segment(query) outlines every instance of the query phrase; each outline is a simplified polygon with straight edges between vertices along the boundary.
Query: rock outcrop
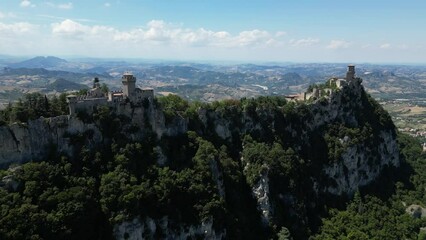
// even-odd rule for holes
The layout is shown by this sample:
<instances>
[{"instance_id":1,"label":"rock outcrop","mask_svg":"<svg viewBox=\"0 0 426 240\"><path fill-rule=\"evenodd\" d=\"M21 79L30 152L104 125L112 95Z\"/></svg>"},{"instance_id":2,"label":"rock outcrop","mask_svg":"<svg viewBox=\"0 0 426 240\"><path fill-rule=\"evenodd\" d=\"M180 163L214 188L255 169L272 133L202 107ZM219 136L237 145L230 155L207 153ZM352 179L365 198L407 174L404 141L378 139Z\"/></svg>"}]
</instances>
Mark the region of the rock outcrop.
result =
<instances>
[{"instance_id":1,"label":"rock outcrop","mask_svg":"<svg viewBox=\"0 0 426 240\"><path fill-rule=\"evenodd\" d=\"M77 142L88 147L92 147L103 143L105 139L100 127L94 122L86 122L74 116L59 116L50 118L40 118L35 120L31 120L26 123L15 123L4 126L0 126L0 167L6 167L14 163L22 163L30 161L38 161L42 160L53 151L56 151L69 156L73 156L75 144ZM140 107L132 108L129 103L128 106L124 107L117 113L132 120L122 129L124 130L131 125L136 126L138 130L131 133L126 132L125 135L130 139L135 141L140 140L144 137L143 130L148 122L150 127L156 133L159 139L164 135L173 136L187 132L187 121L181 117L176 117L171 125L166 126L164 115L161 109L155 108L152 103L147 109Z\"/></svg>"},{"instance_id":2,"label":"rock outcrop","mask_svg":"<svg viewBox=\"0 0 426 240\"><path fill-rule=\"evenodd\" d=\"M426 216L426 208L423 208L422 206L414 204L413 204L409 206L408 206L405 211L409 214L414 218L425 218Z\"/></svg>"},{"instance_id":3,"label":"rock outcrop","mask_svg":"<svg viewBox=\"0 0 426 240\"><path fill-rule=\"evenodd\" d=\"M169 221L167 216L157 220L147 217L145 219L135 218L132 220L123 222L114 226L114 235L117 240L126 239L131 240L154 239L193 239L201 236L205 239L224 239L226 232L216 232L213 228L213 221L209 221L203 222L199 225L184 226L173 224ZM174 227L170 226L172 225L177 225Z\"/></svg>"},{"instance_id":4,"label":"rock outcrop","mask_svg":"<svg viewBox=\"0 0 426 240\"><path fill-rule=\"evenodd\" d=\"M270 193L269 190L269 179L266 173L263 173L256 185L252 189L254 197L257 199L258 207L258 208L262 214L262 218L263 224L268 225L272 216L272 207L269 198Z\"/></svg>"},{"instance_id":5,"label":"rock outcrop","mask_svg":"<svg viewBox=\"0 0 426 240\"><path fill-rule=\"evenodd\" d=\"M101 133L96 125L92 123L88 124L76 118L67 116L60 116L51 118L41 118L24 123L14 123L8 126L4 126L0 127L0 166L7 166L13 163L21 163L34 160L35 161L41 160L54 150L68 155L73 155L73 146L71 143L74 137L81 135L85 140L88 146L100 143L103 138Z\"/></svg>"},{"instance_id":6,"label":"rock outcrop","mask_svg":"<svg viewBox=\"0 0 426 240\"><path fill-rule=\"evenodd\" d=\"M390 131L380 131L380 138L384 140L377 146L374 146L379 153L373 164L372 161L372 154L373 150L371 147L364 144L360 144L349 148L343 153L341 162L331 164L324 167L323 171L328 177L334 181L334 184L329 186L325 186L324 191L335 195L352 194L357 191L359 187L367 185L378 177L384 167L388 166L399 167L399 153L397 143L393 135Z\"/></svg>"}]
</instances>

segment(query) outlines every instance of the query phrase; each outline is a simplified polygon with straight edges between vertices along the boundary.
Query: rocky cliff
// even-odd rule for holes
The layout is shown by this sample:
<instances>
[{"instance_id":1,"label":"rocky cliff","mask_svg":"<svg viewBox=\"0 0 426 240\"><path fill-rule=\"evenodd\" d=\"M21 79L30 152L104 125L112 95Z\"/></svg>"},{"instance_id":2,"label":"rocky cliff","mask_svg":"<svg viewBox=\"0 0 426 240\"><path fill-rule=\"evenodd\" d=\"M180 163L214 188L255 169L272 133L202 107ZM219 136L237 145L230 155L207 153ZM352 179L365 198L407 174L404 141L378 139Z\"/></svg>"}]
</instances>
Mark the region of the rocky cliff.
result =
<instances>
[{"instance_id":1,"label":"rocky cliff","mask_svg":"<svg viewBox=\"0 0 426 240\"><path fill-rule=\"evenodd\" d=\"M90 117L72 116L61 116L50 118L42 118L26 123L17 123L0 127L0 165L5 167L11 164L42 160L50 155L59 153L73 157L80 147L94 148L114 142L119 138L137 142L153 136L158 166L167 166L174 162L182 146L188 143L180 140L189 131L213 143L216 153L208 161L207 165L218 196L226 202L233 197L233 189L229 189L230 181L226 179L228 168L220 161L219 152L221 146L228 147L230 157L240 165L258 210L260 219L266 227L276 225L291 224L292 219L298 221L291 229L296 229L310 221L309 212L319 211L315 200L321 200L323 195L350 196L361 187L370 184L379 176L386 167L399 167L399 152L396 141L396 132L392 122L386 112L364 92L360 79L336 90L328 96L305 103L273 102L268 98L255 100L247 99L200 106L189 110L165 114L167 109L155 100L144 106L135 106L128 104L117 111L98 112ZM141 239L145 236L151 236L156 231L160 231L167 237L181 239L200 235L210 239L220 239L228 233L226 227L221 226L215 229L212 223L216 219L211 219L192 225L170 228L168 215L155 218L137 217L114 225L114 233L117 238ZM265 150L265 154L247 159L240 157L247 151L244 136L252 136L251 144ZM303 202L305 208L298 207ZM176 148L174 153L172 145Z\"/></svg>"},{"instance_id":2,"label":"rocky cliff","mask_svg":"<svg viewBox=\"0 0 426 240\"><path fill-rule=\"evenodd\" d=\"M80 134L84 137L89 145L97 144L102 141L102 135L94 123L87 124L76 118L71 118L68 116L59 116L52 118L42 118L24 123L14 123L8 126L4 126L0 127L0 166L6 166L15 163L20 163L27 162L32 160L37 161L41 160L53 151L58 151L69 155L73 154L72 136L76 136ZM86 137L82 135L86 133Z\"/></svg>"},{"instance_id":3,"label":"rocky cliff","mask_svg":"<svg viewBox=\"0 0 426 240\"><path fill-rule=\"evenodd\" d=\"M101 144L110 137L102 131L102 127L98 122L77 117L65 116L59 116L50 118L40 118L35 120L31 120L26 123L15 123L4 126L0 126L0 167L5 167L14 163L22 163L30 161L40 161L53 151L59 152L69 156L73 156L75 148L75 143L83 144L90 148ZM136 141L145 138L142 129L149 127L160 137L164 134L169 135L178 135L186 132L187 128L187 124L182 118L174 120L174 126L166 128L165 123L164 116L160 108L155 108L151 103L150 107L145 109L141 107L132 108L129 104L119 110L117 114L127 119L121 126L124 133L128 139ZM127 131L130 126L139 129L134 131Z\"/></svg>"}]
</instances>

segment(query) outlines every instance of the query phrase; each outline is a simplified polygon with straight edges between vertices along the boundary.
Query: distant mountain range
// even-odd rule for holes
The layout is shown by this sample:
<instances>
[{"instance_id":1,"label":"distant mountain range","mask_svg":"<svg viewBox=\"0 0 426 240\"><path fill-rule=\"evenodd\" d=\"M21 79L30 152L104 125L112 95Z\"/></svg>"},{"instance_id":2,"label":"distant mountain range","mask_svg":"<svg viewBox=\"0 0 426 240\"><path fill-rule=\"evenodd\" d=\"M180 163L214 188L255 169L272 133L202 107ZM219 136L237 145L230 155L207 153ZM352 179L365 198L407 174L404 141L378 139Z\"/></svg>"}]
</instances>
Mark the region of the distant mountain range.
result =
<instances>
[{"instance_id":1,"label":"distant mountain range","mask_svg":"<svg viewBox=\"0 0 426 240\"><path fill-rule=\"evenodd\" d=\"M48 57L38 56L21 62L9 64L7 66L11 68L53 68L58 67L64 64L69 63L65 60L57 57L49 56Z\"/></svg>"},{"instance_id":2,"label":"distant mountain range","mask_svg":"<svg viewBox=\"0 0 426 240\"><path fill-rule=\"evenodd\" d=\"M64 80L91 87L93 77L99 77L102 83L106 83L111 89L120 89L122 86L120 78L123 73L129 71L133 73L138 79L137 86L154 88L158 92L178 94L188 99L205 101L263 95L283 95L299 93L305 90L310 84L324 81L331 77L344 77L348 65L340 63L307 63L263 65L249 64L219 65L184 62L155 62L89 59L73 59L67 60L56 57L37 57L25 60L0 55L0 89L15 87L27 91L43 91L43 89L61 91L60 89L81 89L76 85L70 87L68 83L60 82ZM426 88L426 66L388 65L356 64L356 76L363 78L363 84L369 92L378 97L406 97L410 94L414 96L425 96ZM55 88L49 85L60 79Z\"/></svg>"},{"instance_id":3,"label":"distant mountain range","mask_svg":"<svg viewBox=\"0 0 426 240\"><path fill-rule=\"evenodd\" d=\"M58 79L61 78L66 79L73 82L81 82L85 80L97 77L105 79L109 79L110 77L109 75L93 73L81 73L65 71L49 70L42 68L12 68L8 67L3 69L3 71L0 76L19 76L23 75L30 76L39 76L45 79L50 78L54 78Z\"/></svg>"}]
</instances>

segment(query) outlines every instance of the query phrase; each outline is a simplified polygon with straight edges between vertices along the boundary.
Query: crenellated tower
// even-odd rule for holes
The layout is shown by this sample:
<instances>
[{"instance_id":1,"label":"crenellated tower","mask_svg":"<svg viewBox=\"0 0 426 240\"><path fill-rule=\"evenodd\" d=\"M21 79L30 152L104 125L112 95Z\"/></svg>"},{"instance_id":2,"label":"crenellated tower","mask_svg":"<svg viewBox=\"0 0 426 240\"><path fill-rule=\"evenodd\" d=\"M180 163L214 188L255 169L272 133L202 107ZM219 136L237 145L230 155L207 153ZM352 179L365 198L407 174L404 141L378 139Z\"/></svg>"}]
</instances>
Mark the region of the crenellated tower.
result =
<instances>
[{"instance_id":1,"label":"crenellated tower","mask_svg":"<svg viewBox=\"0 0 426 240\"><path fill-rule=\"evenodd\" d=\"M131 100L133 100L136 88L136 77L135 77L130 73L124 73L123 77L122 75L123 93L123 97L126 98L126 97L130 99Z\"/></svg>"},{"instance_id":2,"label":"crenellated tower","mask_svg":"<svg viewBox=\"0 0 426 240\"><path fill-rule=\"evenodd\" d=\"M353 65L348 65L348 70L346 74L346 79L347 81L351 81L355 79L355 66Z\"/></svg>"}]
</instances>

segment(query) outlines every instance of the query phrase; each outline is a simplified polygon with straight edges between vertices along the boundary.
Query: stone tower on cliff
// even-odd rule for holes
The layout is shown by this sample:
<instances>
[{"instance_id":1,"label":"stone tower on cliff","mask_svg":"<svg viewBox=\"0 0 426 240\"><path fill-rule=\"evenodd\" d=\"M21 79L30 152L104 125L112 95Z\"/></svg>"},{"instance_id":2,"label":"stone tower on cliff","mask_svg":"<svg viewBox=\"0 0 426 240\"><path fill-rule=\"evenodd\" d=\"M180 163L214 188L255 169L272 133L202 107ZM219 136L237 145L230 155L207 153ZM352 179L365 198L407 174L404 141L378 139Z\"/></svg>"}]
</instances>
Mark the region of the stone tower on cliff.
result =
<instances>
[{"instance_id":1,"label":"stone tower on cliff","mask_svg":"<svg viewBox=\"0 0 426 240\"><path fill-rule=\"evenodd\" d=\"M125 73L122 77L123 91L123 97L126 98L126 97L130 99L131 100L133 100L136 87L136 77L129 73Z\"/></svg>"},{"instance_id":2,"label":"stone tower on cliff","mask_svg":"<svg viewBox=\"0 0 426 240\"><path fill-rule=\"evenodd\" d=\"M347 82L354 80L355 78L355 66L353 65L348 65L348 70L346 74L346 81L349 81Z\"/></svg>"}]
</instances>

